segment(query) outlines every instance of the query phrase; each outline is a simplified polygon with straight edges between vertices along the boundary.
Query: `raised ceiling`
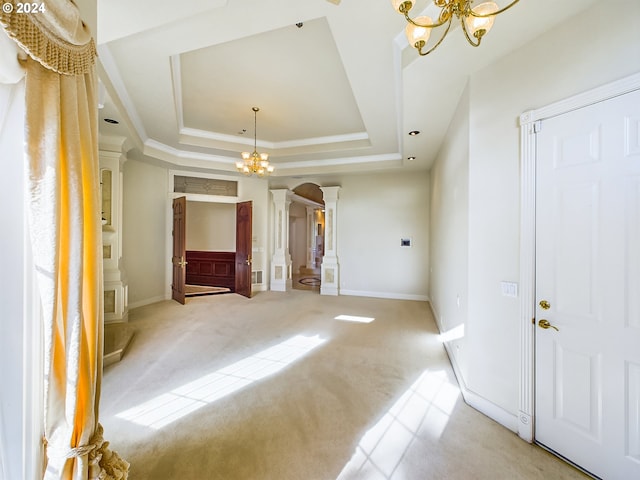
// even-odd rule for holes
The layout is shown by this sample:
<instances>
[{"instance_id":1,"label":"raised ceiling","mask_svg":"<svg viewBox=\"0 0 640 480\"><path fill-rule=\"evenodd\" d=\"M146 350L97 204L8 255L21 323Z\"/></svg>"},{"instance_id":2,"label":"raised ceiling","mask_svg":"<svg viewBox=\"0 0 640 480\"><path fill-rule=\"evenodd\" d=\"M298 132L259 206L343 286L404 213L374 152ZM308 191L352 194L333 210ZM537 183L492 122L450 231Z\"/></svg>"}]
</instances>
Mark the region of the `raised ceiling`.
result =
<instances>
[{"instance_id":1,"label":"raised ceiling","mask_svg":"<svg viewBox=\"0 0 640 480\"><path fill-rule=\"evenodd\" d=\"M216 172L233 172L240 152L252 149L254 140L253 106L261 108L257 118L257 151L270 153L277 176L398 169L421 170L430 168L470 74L530 40L595 0L524 0L499 18L479 49L467 45L460 31L452 31L439 50L422 59L408 46L403 34L404 19L394 12L388 0L152 0L98 0L98 37L101 78L109 95L100 116L118 119L121 125L100 124L102 137L128 137L138 159L154 159L179 167L195 167ZM418 0L414 10L434 12L430 2ZM406 135L410 129L423 132L417 138Z\"/></svg>"}]
</instances>

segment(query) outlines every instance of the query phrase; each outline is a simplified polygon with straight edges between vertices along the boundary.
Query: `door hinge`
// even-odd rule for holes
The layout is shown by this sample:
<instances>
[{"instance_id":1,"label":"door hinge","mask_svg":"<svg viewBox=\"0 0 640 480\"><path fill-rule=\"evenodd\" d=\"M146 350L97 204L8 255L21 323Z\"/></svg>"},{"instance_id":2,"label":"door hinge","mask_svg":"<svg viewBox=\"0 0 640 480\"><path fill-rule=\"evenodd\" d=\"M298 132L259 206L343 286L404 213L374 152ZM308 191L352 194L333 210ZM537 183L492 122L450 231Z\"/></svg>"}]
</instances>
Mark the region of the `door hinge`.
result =
<instances>
[{"instance_id":1,"label":"door hinge","mask_svg":"<svg viewBox=\"0 0 640 480\"><path fill-rule=\"evenodd\" d=\"M537 121L533 123L533 131L534 133L538 133L541 131L542 123L539 119L538 121Z\"/></svg>"}]
</instances>

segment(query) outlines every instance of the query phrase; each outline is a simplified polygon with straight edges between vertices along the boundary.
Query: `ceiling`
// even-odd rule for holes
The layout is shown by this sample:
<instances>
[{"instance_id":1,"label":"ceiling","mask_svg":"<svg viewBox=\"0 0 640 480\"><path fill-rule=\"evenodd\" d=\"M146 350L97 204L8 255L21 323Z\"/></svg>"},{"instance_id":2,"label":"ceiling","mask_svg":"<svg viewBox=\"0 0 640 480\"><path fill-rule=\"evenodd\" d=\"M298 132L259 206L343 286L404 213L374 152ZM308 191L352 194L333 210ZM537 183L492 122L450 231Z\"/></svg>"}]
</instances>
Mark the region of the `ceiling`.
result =
<instances>
[{"instance_id":1,"label":"ceiling","mask_svg":"<svg viewBox=\"0 0 640 480\"><path fill-rule=\"evenodd\" d=\"M470 74L484 67L596 1L592 0L524 0L499 17L480 48L469 47L459 29L453 29L440 47L427 57L419 57L404 39L404 19L394 12L389 0L136 0L98 0L98 43L100 76L105 91L104 107L100 111L100 134L104 141L126 138L131 157L181 167L217 172L234 172L240 152L253 150L255 133L258 152L267 152L276 170L274 176L316 175L374 170L426 170L431 166ZM437 16L435 8L428 0L417 0L414 11ZM260 107L255 132L252 106ZM117 126L103 121L106 117L120 122ZM411 130L419 130L421 135L409 136Z\"/></svg>"}]
</instances>

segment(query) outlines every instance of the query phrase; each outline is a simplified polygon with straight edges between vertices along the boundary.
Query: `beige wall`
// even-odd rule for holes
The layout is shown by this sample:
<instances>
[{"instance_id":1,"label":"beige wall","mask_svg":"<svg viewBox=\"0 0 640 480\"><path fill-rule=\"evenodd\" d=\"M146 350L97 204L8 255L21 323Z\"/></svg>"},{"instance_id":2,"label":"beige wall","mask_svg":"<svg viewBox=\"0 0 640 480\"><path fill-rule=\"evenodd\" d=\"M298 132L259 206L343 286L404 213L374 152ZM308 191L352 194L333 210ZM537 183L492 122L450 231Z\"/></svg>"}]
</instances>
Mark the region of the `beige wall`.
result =
<instances>
[{"instance_id":1,"label":"beige wall","mask_svg":"<svg viewBox=\"0 0 640 480\"><path fill-rule=\"evenodd\" d=\"M187 205L186 236L186 250L214 251L235 252L236 246L236 205L232 204L196 202L190 201Z\"/></svg>"},{"instance_id":2,"label":"beige wall","mask_svg":"<svg viewBox=\"0 0 640 480\"><path fill-rule=\"evenodd\" d=\"M501 296L500 281L519 281L519 207L520 201L519 138L518 117L522 113L640 71L640 29L636 26L640 13L640 3L635 0L619 0L599 4L572 19L561 27L554 29L470 77L468 119L460 118L452 124L445 145L453 145L459 135L464 138L465 121L469 129L469 153L467 163L461 158L462 152L446 147L440 153L433 177L433 205L447 205L447 213L440 212L440 222L432 228L434 245L445 245L452 229L466 238L468 246L468 265L457 258L432 256L434 272L431 289L435 309L442 315L447 326L460 322L458 315L464 315L465 335L461 348L467 351L458 354L464 382L470 390L507 414L516 416L518 408L519 364L519 299ZM468 176L468 203L453 204L447 196L459 186L459 176L447 174L457 169L461 177ZM457 312L451 304L461 286L459 279L468 275L468 295L461 302L466 311ZM468 228L455 226L456 218L468 217ZM611 11L624 12L614 22L602 21L610 17Z\"/></svg>"},{"instance_id":3,"label":"beige wall","mask_svg":"<svg viewBox=\"0 0 640 480\"><path fill-rule=\"evenodd\" d=\"M129 294L129 304L132 308L170 298L171 274L171 195L169 191L169 172L166 168L135 160L127 160L123 170L124 185L123 200L123 264L128 276ZM198 202L188 202L187 217L187 228L193 228L196 233L187 234L187 243L190 236L196 236L195 243L188 243L188 249L210 245L220 250L235 251L235 203L209 203L200 198ZM269 195L267 182L261 179L240 177L239 182L238 201L253 201L253 269L268 272L267 265L270 243L268 217ZM229 225L233 232L233 237L220 238L216 235L203 234L210 229L198 223L204 220L206 209L212 209L221 220ZM256 290L264 288L258 284Z\"/></svg>"},{"instance_id":4,"label":"beige wall","mask_svg":"<svg viewBox=\"0 0 640 480\"><path fill-rule=\"evenodd\" d=\"M340 267L340 293L346 295L371 296L420 300L426 300L428 288L429 248L429 174L425 172L382 173L362 174L285 180L273 179L273 184L280 188L293 189L300 184L310 182L322 186L340 186L337 210L337 251ZM411 238L412 247L400 247L400 238Z\"/></svg>"},{"instance_id":5,"label":"beige wall","mask_svg":"<svg viewBox=\"0 0 640 480\"><path fill-rule=\"evenodd\" d=\"M167 169L134 160L128 160L123 166L123 250L122 261L128 276L129 306L134 309L137 305L163 300L165 295L165 267L167 239L165 224L165 207L167 203Z\"/></svg>"}]
</instances>

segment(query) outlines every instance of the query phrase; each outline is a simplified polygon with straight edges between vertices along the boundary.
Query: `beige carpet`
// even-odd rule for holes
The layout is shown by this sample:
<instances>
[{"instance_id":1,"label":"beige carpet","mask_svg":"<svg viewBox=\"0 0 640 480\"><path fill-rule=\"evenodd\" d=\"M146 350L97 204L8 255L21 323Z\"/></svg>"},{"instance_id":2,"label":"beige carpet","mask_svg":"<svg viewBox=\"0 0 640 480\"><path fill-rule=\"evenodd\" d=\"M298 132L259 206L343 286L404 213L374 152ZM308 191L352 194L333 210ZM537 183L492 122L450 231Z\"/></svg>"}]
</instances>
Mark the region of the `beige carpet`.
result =
<instances>
[{"instance_id":1,"label":"beige carpet","mask_svg":"<svg viewBox=\"0 0 640 480\"><path fill-rule=\"evenodd\" d=\"M464 404L426 303L351 297L324 297L312 292L258 293L252 299L231 295L190 298L185 306L168 301L132 310L129 319L137 332L122 361L105 369L100 416L110 445L131 463L130 480L282 480L579 479L586 477L549 454L520 440L516 435Z\"/></svg>"}]
</instances>

